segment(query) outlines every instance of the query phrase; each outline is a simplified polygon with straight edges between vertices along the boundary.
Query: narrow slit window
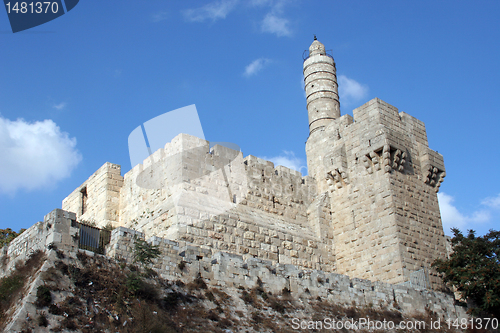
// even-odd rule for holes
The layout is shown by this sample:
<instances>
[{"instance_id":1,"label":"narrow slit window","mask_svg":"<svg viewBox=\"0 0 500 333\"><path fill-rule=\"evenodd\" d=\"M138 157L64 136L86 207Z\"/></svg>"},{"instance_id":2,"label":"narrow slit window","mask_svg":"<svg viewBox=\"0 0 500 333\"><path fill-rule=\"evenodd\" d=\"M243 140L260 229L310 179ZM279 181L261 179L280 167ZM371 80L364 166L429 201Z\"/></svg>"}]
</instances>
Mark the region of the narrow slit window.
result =
<instances>
[{"instance_id":1,"label":"narrow slit window","mask_svg":"<svg viewBox=\"0 0 500 333\"><path fill-rule=\"evenodd\" d=\"M84 215L87 209L88 196L87 192L87 188L85 186L81 191L81 214Z\"/></svg>"}]
</instances>

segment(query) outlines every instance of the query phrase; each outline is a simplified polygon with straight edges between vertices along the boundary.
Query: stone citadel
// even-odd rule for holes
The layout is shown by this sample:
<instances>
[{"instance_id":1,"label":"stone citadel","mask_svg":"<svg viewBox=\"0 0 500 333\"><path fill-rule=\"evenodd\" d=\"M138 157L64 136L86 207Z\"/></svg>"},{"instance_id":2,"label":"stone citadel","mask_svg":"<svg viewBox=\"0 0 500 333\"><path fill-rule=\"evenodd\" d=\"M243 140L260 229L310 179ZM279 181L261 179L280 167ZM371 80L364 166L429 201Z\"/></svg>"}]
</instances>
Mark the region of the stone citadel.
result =
<instances>
[{"instance_id":1,"label":"stone citadel","mask_svg":"<svg viewBox=\"0 0 500 333\"><path fill-rule=\"evenodd\" d=\"M78 220L95 222L98 227L110 225L136 230L147 238L155 237L197 247L212 254L222 251L248 258L258 258L277 264L291 264L299 268L339 273L351 277L396 284L408 282L417 271L430 272L430 282L433 287L439 286L439 280L429 267L433 261L446 255L445 238L436 194L445 175L443 156L429 148L424 123L377 98L353 110L353 116L341 116L334 58L326 53L324 45L315 39L303 64L310 132L306 145L308 176L250 155L245 158L241 152L219 145L210 148L210 142L182 133L122 176L119 165L106 163L62 202L62 210L75 213Z\"/></svg>"},{"instance_id":2,"label":"stone citadel","mask_svg":"<svg viewBox=\"0 0 500 333\"><path fill-rule=\"evenodd\" d=\"M456 305L454 296L439 291L443 284L430 268L434 259L447 257L447 248L436 194L446 174L442 156L429 148L424 123L376 98L352 111L354 116L340 114L335 62L319 41L315 39L303 64L310 132L306 144L309 176L251 155L246 157L239 151L186 134L180 134L122 176L120 165L106 163L62 201L62 209L55 209L0 250L0 279L7 276L36 250L44 251L47 259L28 287L26 297L13 307L4 332L20 332L28 316L38 311L35 305L38 286L45 285L44 274L54 268L62 250L73 263L84 250L87 255L111 257L113 261L133 265L136 240L142 239L159 248L161 254L151 266L162 279L186 283L202 278L210 286L238 294L244 288L263 288L270 294L279 295L287 291L300 302L322 299L344 307L374 308L408 314L430 314L443 320L468 318L464 308Z\"/></svg>"}]
</instances>

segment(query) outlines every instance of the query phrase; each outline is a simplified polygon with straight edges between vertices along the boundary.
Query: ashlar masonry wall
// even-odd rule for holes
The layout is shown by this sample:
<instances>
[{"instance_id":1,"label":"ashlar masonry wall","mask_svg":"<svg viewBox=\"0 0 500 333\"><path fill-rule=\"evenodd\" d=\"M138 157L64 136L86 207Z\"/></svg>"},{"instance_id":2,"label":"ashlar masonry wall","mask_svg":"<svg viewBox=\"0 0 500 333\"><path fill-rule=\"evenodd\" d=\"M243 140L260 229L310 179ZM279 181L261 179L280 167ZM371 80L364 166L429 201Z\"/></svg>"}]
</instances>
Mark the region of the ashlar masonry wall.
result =
<instances>
[{"instance_id":1,"label":"ashlar masonry wall","mask_svg":"<svg viewBox=\"0 0 500 333\"><path fill-rule=\"evenodd\" d=\"M306 145L310 173L317 180L319 193L327 193L331 198L332 223L338 272L354 277L398 283L407 281L411 273L424 267L428 269L435 259L444 257L446 249L436 192L444 176L444 166L442 156L428 148L424 123L404 113L398 113L396 108L378 99L374 99L353 111L354 119L347 114L335 120L328 126L311 134ZM430 281L435 287L440 281L433 275Z\"/></svg>"},{"instance_id":2,"label":"ashlar masonry wall","mask_svg":"<svg viewBox=\"0 0 500 333\"><path fill-rule=\"evenodd\" d=\"M242 153L220 145L210 148L209 142L186 134L180 134L121 178L119 166L107 163L63 201L63 207L75 212L77 216L102 226L110 222L142 232L148 237L155 236L198 246L305 268L342 273L350 276L393 283L409 281L413 272L426 268L437 258L443 257L446 251L436 192L445 174L442 156L428 148L424 124L381 100L375 99L353 111L354 119L348 115L332 120L328 126L317 128L309 137L306 148L310 176L303 177L300 173L252 156L243 157ZM434 287L439 287L439 280L434 274L430 280Z\"/></svg>"},{"instance_id":3,"label":"ashlar masonry wall","mask_svg":"<svg viewBox=\"0 0 500 333\"><path fill-rule=\"evenodd\" d=\"M56 245L59 249L64 250L73 251L78 248L77 238L73 237L78 234L78 228L71 226L76 221L76 217L74 213L59 209L55 209L44 217L44 221L36 223L13 240L6 246L0 249L0 279L4 276L8 275L18 261L25 260L35 251L39 250L45 252L50 244Z\"/></svg>"},{"instance_id":4,"label":"ashlar masonry wall","mask_svg":"<svg viewBox=\"0 0 500 333\"><path fill-rule=\"evenodd\" d=\"M283 264L257 258L250 258L235 254L193 246L185 242L178 242L151 236L147 241L154 245L158 245L162 255L152 264L162 277L171 280L181 280L186 283L201 275L209 285L224 287L239 287L252 288L257 286L259 280L263 282L264 289L278 295L286 288L291 291L292 295L303 299L320 297L336 304L350 306L354 303L361 307L375 306L385 309L400 309L407 314L424 313L431 311L436 312L440 318L448 319L467 318L465 310L454 305L454 298L450 295L425 289L420 290L404 286L353 278L344 275L311 269L303 269L291 264ZM143 239L144 233L121 227L113 230L110 243L107 249L107 254L117 259L132 263L135 238Z\"/></svg>"},{"instance_id":5,"label":"ashlar masonry wall","mask_svg":"<svg viewBox=\"0 0 500 333\"><path fill-rule=\"evenodd\" d=\"M273 261L329 271L335 271L335 258L333 254L333 234L328 225L329 212L327 203L323 200L315 200L316 182L310 177L303 177L299 172L280 166L275 168L273 163L253 156L243 157L241 152L218 145L210 149L208 141L185 134L181 134L123 176L123 183L116 179L119 166L107 163L63 201L63 207L75 211L79 218L97 222L100 227L112 220L117 224L143 232L147 237L156 236L177 241L184 241L196 246L215 249ZM87 211L83 214L77 214L82 208L82 188L88 192ZM117 192L120 197L117 205Z\"/></svg>"},{"instance_id":6,"label":"ashlar masonry wall","mask_svg":"<svg viewBox=\"0 0 500 333\"><path fill-rule=\"evenodd\" d=\"M349 277L345 275L313 269L307 269L290 264L277 263L270 260L265 260L192 245L187 242L171 240L154 236L146 240L151 244L158 245L161 252L160 258L154 259L153 267L162 277L173 281L180 280L187 284L200 275L209 285L223 287L237 287L254 288L261 281L265 290L279 295L286 287L295 299L304 299L321 297L335 304L350 306L354 304L359 307L379 307L383 309L397 309L409 314L433 312L442 319L468 318L463 308L454 305L454 299L451 295L424 289L419 289ZM78 228L73 227L76 217L74 213L57 209L45 216L44 222L38 222L1 250L0 262L8 262L6 267L0 270L0 278L8 274L17 261L26 258L34 250L48 251L50 243L60 249L72 252L78 251ZM135 230L119 227L112 231L111 240L106 249L106 255L133 264L134 242L138 239L144 239L144 234Z\"/></svg>"},{"instance_id":7,"label":"ashlar masonry wall","mask_svg":"<svg viewBox=\"0 0 500 333\"><path fill-rule=\"evenodd\" d=\"M319 228L326 229L324 215L317 215L312 226L309 220L308 208L316 191L314 181L309 177L303 177L299 172L280 166L275 169L272 163L253 156L243 157L241 153L222 146L208 147L210 142L181 133L170 143L125 175L123 188L120 194L120 224L145 233L147 237L156 236L187 243L209 249L221 250L283 263L291 263L303 267L323 269L327 271L334 270L335 259L332 255L332 234L329 239L320 233Z\"/></svg>"},{"instance_id":8,"label":"ashlar masonry wall","mask_svg":"<svg viewBox=\"0 0 500 333\"><path fill-rule=\"evenodd\" d=\"M94 223L99 227L103 227L109 224L116 226L119 219L119 198L120 190L123 185L123 178L121 175L121 166L107 162L67 197L62 201L62 209L68 211L74 212L79 221L85 221L88 223Z\"/></svg>"}]
</instances>

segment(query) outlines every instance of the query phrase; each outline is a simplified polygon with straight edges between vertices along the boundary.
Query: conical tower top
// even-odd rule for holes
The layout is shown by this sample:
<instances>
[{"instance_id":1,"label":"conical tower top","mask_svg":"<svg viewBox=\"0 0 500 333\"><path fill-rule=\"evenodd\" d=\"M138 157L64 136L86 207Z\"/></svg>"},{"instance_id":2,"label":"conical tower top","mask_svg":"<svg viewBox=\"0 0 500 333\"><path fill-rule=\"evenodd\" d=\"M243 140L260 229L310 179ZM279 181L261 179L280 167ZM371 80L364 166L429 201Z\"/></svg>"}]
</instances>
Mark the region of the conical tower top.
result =
<instances>
[{"instance_id":1,"label":"conical tower top","mask_svg":"<svg viewBox=\"0 0 500 333\"><path fill-rule=\"evenodd\" d=\"M326 55L326 53L325 46L320 42L316 39L316 36L314 36L314 40L310 47L309 48L309 56L312 56L317 54Z\"/></svg>"}]
</instances>

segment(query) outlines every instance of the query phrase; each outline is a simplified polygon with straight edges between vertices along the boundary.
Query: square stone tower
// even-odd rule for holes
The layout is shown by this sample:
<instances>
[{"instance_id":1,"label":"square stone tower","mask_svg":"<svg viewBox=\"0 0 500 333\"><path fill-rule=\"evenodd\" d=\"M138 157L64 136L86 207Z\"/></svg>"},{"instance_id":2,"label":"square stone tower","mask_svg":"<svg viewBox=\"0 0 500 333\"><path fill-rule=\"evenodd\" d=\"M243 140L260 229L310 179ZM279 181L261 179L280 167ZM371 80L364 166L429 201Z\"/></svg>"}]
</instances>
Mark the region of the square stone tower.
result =
<instances>
[{"instance_id":1,"label":"square stone tower","mask_svg":"<svg viewBox=\"0 0 500 333\"><path fill-rule=\"evenodd\" d=\"M318 195L328 195L331 205L331 227L334 239L337 272L350 276L396 283L408 282L419 271L430 273L430 283L434 288L441 282L429 268L434 260L446 256L445 240L436 193L445 175L443 156L429 148L424 123L377 98L352 111L354 118L349 115L340 116L338 92L334 59L325 52L323 44L315 40L309 50L309 56L304 62L304 75L310 131L306 146L309 173L317 182Z\"/></svg>"}]
</instances>

